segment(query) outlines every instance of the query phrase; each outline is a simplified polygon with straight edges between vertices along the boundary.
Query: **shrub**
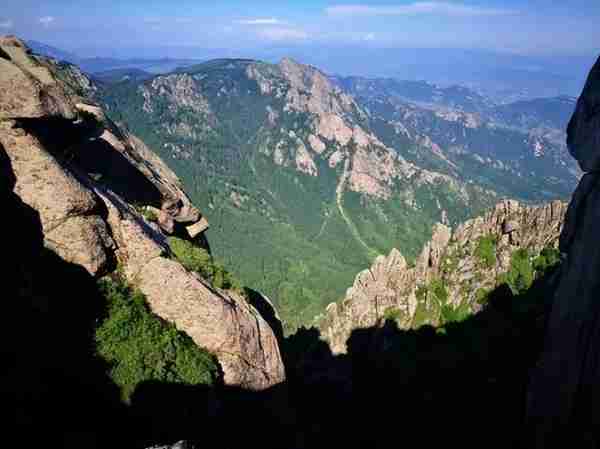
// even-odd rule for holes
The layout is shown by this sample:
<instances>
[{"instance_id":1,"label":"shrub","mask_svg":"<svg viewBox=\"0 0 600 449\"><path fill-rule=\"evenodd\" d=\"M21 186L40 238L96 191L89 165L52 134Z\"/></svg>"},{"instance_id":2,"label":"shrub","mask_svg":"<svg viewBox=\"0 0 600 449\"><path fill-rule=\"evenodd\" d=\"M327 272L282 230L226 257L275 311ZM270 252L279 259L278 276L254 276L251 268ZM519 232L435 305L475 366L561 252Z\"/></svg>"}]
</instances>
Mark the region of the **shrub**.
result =
<instances>
[{"instance_id":1,"label":"shrub","mask_svg":"<svg viewBox=\"0 0 600 449\"><path fill-rule=\"evenodd\" d=\"M538 257L534 259L533 263L533 267L536 272L537 276L542 276L547 273L553 268L560 262L560 252L558 249L551 247L547 247L543 249Z\"/></svg>"},{"instance_id":2,"label":"shrub","mask_svg":"<svg viewBox=\"0 0 600 449\"><path fill-rule=\"evenodd\" d=\"M158 218L154 211L150 210L151 209L144 208L142 212L142 216L147 220L151 222L157 222L158 220Z\"/></svg>"},{"instance_id":3,"label":"shrub","mask_svg":"<svg viewBox=\"0 0 600 449\"><path fill-rule=\"evenodd\" d=\"M170 247L177 259L186 269L196 272L206 279L215 287L222 289L231 289L241 291L241 283L236 279L221 265L215 262L211 255L205 249L198 246L192 242L175 237L169 237L168 240Z\"/></svg>"},{"instance_id":4,"label":"shrub","mask_svg":"<svg viewBox=\"0 0 600 449\"><path fill-rule=\"evenodd\" d=\"M157 222L158 218L154 211L153 211L149 209L145 206L141 204L137 203L132 204L132 205L136 212L142 216L147 220L151 222Z\"/></svg>"},{"instance_id":5,"label":"shrub","mask_svg":"<svg viewBox=\"0 0 600 449\"><path fill-rule=\"evenodd\" d=\"M476 301L478 304L483 305L487 304L489 300L489 295L490 291L484 288L480 288L475 292Z\"/></svg>"},{"instance_id":6,"label":"shrub","mask_svg":"<svg viewBox=\"0 0 600 449\"><path fill-rule=\"evenodd\" d=\"M422 286L417 287L416 292L416 297L419 302L425 301L427 299L428 289L426 286L420 285Z\"/></svg>"},{"instance_id":7,"label":"shrub","mask_svg":"<svg viewBox=\"0 0 600 449\"><path fill-rule=\"evenodd\" d=\"M428 287L429 292L436 297L438 301L442 304L446 303L448 299L448 293L446 288L441 279L436 278L431 281Z\"/></svg>"},{"instance_id":8,"label":"shrub","mask_svg":"<svg viewBox=\"0 0 600 449\"><path fill-rule=\"evenodd\" d=\"M534 271L530 261L529 251L526 249L520 249L511 254L511 268L505 278L507 283L515 295L525 292L532 285L534 278Z\"/></svg>"},{"instance_id":9,"label":"shrub","mask_svg":"<svg viewBox=\"0 0 600 449\"><path fill-rule=\"evenodd\" d=\"M480 262L483 267L490 269L495 265L496 261L496 253L497 237L490 235L479 238L474 254Z\"/></svg>"},{"instance_id":10,"label":"shrub","mask_svg":"<svg viewBox=\"0 0 600 449\"><path fill-rule=\"evenodd\" d=\"M146 381L159 381L192 385L212 385L219 377L218 364L214 357L204 350L196 346L189 336L179 331L173 325L163 321L149 311L143 293L133 290L117 278L100 280L99 288L106 300L107 314L95 330L96 353L110 364L110 377L121 389L122 400L128 402L139 383Z\"/></svg>"},{"instance_id":11,"label":"shrub","mask_svg":"<svg viewBox=\"0 0 600 449\"><path fill-rule=\"evenodd\" d=\"M441 317L442 325L453 322L459 322L463 321L471 315L471 311L467 303L463 303L455 308L450 305L446 304L441 307Z\"/></svg>"},{"instance_id":12,"label":"shrub","mask_svg":"<svg viewBox=\"0 0 600 449\"><path fill-rule=\"evenodd\" d=\"M459 255L455 252L451 253L448 251L443 257L441 265L442 269L446 274L450 274L454 272L458 268L459 262Z\"/></svg>"},{"instance_id":13,"label":"shrub","mask_svg":"<svg viewBox=\"0 0 600 449\"><path fill-rule=\"evenodd\" d=\"M403 317L403 312L400 310L394 307L388 307L384 312L383 317L385 321L396 321Z\"/></svg>"}]
</instances>

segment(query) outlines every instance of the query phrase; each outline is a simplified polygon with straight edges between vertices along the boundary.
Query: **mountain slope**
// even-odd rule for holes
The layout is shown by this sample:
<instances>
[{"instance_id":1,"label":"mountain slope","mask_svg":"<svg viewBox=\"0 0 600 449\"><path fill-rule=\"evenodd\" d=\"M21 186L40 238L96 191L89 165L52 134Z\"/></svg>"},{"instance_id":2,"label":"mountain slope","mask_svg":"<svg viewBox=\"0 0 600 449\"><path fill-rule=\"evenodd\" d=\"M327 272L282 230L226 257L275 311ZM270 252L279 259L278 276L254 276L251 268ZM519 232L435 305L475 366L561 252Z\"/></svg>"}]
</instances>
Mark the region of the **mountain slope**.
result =
<instances>
[{"instance_id":1,"label":"mountain slope","mask_svg":"<svg viewBox=\"0 0 600 449\"><path fill-rule=\"evenodd\" d=\"M542 138L484 124L475 113L446 109L439 111L404 103L386 91L356 97L341 89L318 69L284 58L277 66L256 61L221 59L186 68L144 81L129 81L106 87L101 95L113 119L124 122L162 156L181 177L195 201L203 208L213 226L209 232L220 244L212 250L246 282L257 287L274 300L288 329L308 323L330 302L339 299L355 274L371 264L375 257L397 246L412 261L430 236L433 223L456 224L494 205L502 195L529 201L539 201L567 196L576 179L575 169L561 166L564 147L552 146ZM430 91L434 97L440 95L453 104L471 95L462 88ZM473 96L469 108L488 108L485 98ZM543 149L544 157L535 156L536 143Z\"/></svg>"},{"instance_id":2,"label":"mountain slope","mask_svg":"<svg viewBox=\"0 0 600 449\"><path fill-rule=\"evenodd\" d=\"M329 302L339 297L354 274L392 246L399 246L414 258L436 221L456 222L493 203L495 194L470 183L412 164L380 141L372 131L366 114L353 99L337 88L318 70L289 60L273 65L247 60L216 60L141 83L125 83L109 88L103 98L115 119L124 121L167 159L183 179L194 198L207 214L213 226L209 232L228 244L212 250L241 276L273 298L289 327L308 322Z\"/></svg>"},{"instance_id":3,"label":"mountain slope","mask_svg":"<svg viewBox=\"0 0 600 449\"><path fill-rule=\"evenodd\" d=\"M425 83L410 83L384 79L350 78L342 79L347 92L356 96L357 101L369 114L374 128L385 144L398 149L407 160L473 180L506 196L531 201L544 201L568 197L581 172L566 151L564 131L575 100L565 97L524 101L500 106L465 88L441 88Z\"/></svg>"}]
</instances>

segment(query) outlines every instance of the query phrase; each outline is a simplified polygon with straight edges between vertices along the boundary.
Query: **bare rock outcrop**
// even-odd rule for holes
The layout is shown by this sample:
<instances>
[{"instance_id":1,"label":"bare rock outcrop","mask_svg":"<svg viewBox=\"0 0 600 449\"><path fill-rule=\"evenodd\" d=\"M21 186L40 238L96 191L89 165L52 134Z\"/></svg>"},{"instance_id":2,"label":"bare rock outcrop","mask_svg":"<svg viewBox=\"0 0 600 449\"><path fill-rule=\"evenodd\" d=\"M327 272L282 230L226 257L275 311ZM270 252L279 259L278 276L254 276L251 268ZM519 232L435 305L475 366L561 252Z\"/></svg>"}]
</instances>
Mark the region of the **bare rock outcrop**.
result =
<instances>
[{"instance_id":1,"label":"bare rock outcrop","mask_svg":"<svg viewBox=\"0 0 600 449\"><path fill-rule=\"evenodd\" d=\"M177 176L137 138L121 129L107 118L103 110L83 94L93 89L93 84L78 70L57 65L53 61L32 56L22 42L14 38L1 38L0 44L0 146L7 154L16 178L14 191L23 202L39 213L44 235L44 244L66 261L82 266L93 276L99 277L115 269L118 263L128 281L144 293L153 312L189 335L197 344L215 355L221 364L227 384L255 390L265 389L286 379L276 336L268 323L243 295L232 291L218 291L198 275L187 270L173 258L165 237L173 233L190 240L205 231L209 224L185 193ZM149 213L145 219L140 212Z\"/></svg>"},{"instance_id":2,"label":"bare rock outcrop","mask_svg":"<svg viewBox=\"0 0 600 449\"><path fill-rule=\"evenodd\" d=\"M600 58L591 71L568 128L567 144L571 153L577 160L582 170L586 172L572 198L560 240L560 249L564 256L547 330L544 350L533 374L529 394L528 413L529 423L533 431L533 447L556 447L566 441L574 447L596 448L600 443L600 319L600 245L598 238L600 218Z\"/></svg>"},{"instance_id":3,"label":"bare rock outcrop","mask_svg":"<svg viewBox=\"0 0 600 449\"><path fill-rule=\"evenodd\" d=\"M330 304L319 321L319 327L334 353L345 352L347 340L354 329L377 326L387 319L394 319L401 328L417 327L422 324L439 324L439 308L428 289L436 282L443 285L447 296L443 305L454 310L467 308L473 312L479 310L478 293L492 290L497 284L499 276L510 268L511 255L518 249L527 249L532 256L540 253L544 248L557 246L566 210L566 204L559 201L540 206L526 206L512 200L505 200L485 215L465 222L453 231L441 223L434 226L432 238L424 247L413 266L409 266L401 253L394 248L387 257L379 256L370 268L358 274L352 287L348 289L345 298L340 302ZM478 251L484 238L491 243L491 260L484 264ZM510 222L510 233L505 224Z\"/></svg>"},{"instance_id":4,"label":"bare rock outcrop","mask_svg":"<svg viewBox=\"0 0 600 449\"><path fill-rule=\"evenodd\" d=\"M56 77L43 61L31 55L27 47L18 39L12 36L0 37L0 119L13 118L53 116L61 116L67 118L75 118L75 108L65 94Z\"/></svg>"}]
</instances>

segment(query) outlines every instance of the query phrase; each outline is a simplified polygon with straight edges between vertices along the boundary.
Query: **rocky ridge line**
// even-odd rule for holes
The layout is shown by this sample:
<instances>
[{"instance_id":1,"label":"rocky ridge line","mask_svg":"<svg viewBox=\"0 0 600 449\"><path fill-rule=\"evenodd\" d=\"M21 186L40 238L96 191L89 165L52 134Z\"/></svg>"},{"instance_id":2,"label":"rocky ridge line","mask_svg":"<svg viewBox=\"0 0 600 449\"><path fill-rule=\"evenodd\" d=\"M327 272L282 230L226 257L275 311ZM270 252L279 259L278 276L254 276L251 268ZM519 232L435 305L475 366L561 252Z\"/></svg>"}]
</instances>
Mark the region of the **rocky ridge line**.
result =
<instances>
[{"instance_id":1,"label":"rocky ridge line","mask_svg":"<svg viewBox=\"0 0 600 449\"><path fill-rule=\"evenodd\" d=\"M510 269L511 255L519 248L528 249L532 255L539 254L544 248L557 246L567 205L559 200L543 206L525 206L513 200L505 200L484 216L467 221L453 231L447 226L439 224L434 227L432 239L425 245L414 266L410 266L399 250L393 249L388 256L379 256L370 268L358 274L352 287L347 290L345 298L339 302L330 304L318 321L323 334L335 353L345 353L347 340L354 329L376 326L392 315L401 328L415 327L417 314L421 314L431 305L419 297L419 290L435 280L442 281L448 296L446 304L456 310L460 307L467 307L474 313L482 307L477 301L477 292L493 289L497 285L498 277ZM483 238L494 239L495 244L493 265L485 266L475 252L479 243ZM419 324L438 324L434 311L430 320Z\"/></svg>"}]
</instances>

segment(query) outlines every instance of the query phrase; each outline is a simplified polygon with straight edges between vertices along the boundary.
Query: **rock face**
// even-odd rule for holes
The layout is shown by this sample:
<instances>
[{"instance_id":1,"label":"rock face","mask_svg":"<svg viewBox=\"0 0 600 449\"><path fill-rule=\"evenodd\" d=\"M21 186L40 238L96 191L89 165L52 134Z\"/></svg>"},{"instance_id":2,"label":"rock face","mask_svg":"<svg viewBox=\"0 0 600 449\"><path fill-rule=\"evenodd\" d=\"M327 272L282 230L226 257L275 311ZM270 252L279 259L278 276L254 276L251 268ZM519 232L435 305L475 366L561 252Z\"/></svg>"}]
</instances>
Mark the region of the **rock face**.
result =
<instances>
[{"instance_id":1,"label":"rock face","mask_svg":"<svg viewBox=\"0 0 600 449\"><path fill-rule=\"evenodd\" d=\"M0 37L0 46L2 50L0 54L0 119L51 116L61 116L72 119L76 113L72 103L66 96L55 75L40 61L28 54L29 50L21 41L13 36Z\"/></svg>"},{"instance_id":2,"label":"rock face","mask_svg":"<svg viewBox=\"0 0 600 449\"><path fill-rule=\"evenodd\" d=\"M371 268L358 274L353 285L341 302L330 304L319 324L334 353L345 352L348 338L354 329L376 326L386 319L395 319L401 328L417 327L423 324L439 324L443 318L441 314L445 307L453 311L475 312L481 308L481 295L497 286L499 276L508 271L511 265L511 256L517 249L527 249L531 258L546 248L557 246L567 205L558 201L543 206L527 207L515 201L505 200L484 216L470 220L459 226L452 232L447 226L439 224L434 227L432 239L426 244L413 267L409 266L400 252L394 248L387 257L378 256ZM445 294L437 294L434 290L434 285L443 285ZM487 244L489 248L489 260L485 259L482 249Z\"/></svg>"},{"instance_id":3,"label":"rock face","mask_svg":"<svg viewBox=\"0 0 600 449\"><path fill-rule=\"evenodd\" d=\"M597 447L600 443L600 390L598 380L600 376L600 329L598 322L600 315L600 244L598 240L598 228L600 224L600 108L600 59L592 69L569 126L567 142L571 153L586 173L581 180L569 206L564 229L560 241L560 250L566 256L563 262L548 327L544 350L532 377L529 400L528 416L535 433L535 447L554 447L555 441L567 441L575 447Z\"/></svg>"},{"instance_id":4,"label":"rock face","mask_svg":"<svg viewBox=\"0 0 600 449\"><path fill-rule=\"evenodd\" d=\"M122 130L108 119L102 110L84 95L95 87L78 69L32 56L23 43L14 37L0 39L0 147L7 153L16 178L15 192L23 202L39 213L44 235L44 244L65 260L82 266L93 276L99 277L115 269L119 263L127 279L144 293L153 312L188 334L200 346L215 354L223 367L225 383L251 389L263 389L283 381L285 375L276 337L266 321L242 295L213 289L205 280L173 260L166 239L168 233L189 239L199 236L208 226L207 221L192 204L174 173L136 137Z\"/></svg>"}]
</instances>

